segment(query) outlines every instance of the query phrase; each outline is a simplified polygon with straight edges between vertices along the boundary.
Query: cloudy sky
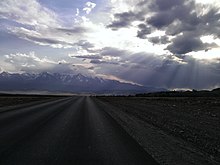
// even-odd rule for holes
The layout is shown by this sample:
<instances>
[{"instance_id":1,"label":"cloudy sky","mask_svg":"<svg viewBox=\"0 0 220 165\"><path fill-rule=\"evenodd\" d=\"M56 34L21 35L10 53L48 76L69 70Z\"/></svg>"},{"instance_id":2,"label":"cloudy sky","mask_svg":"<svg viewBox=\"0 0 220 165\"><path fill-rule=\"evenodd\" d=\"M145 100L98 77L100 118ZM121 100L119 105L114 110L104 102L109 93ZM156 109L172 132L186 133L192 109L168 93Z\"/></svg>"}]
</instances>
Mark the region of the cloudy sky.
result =
<instances>
[{"instance_id":1,"label":"cloudy sky","mask_svg":"<svg viewBox=\"0 0 220 165\"><path fill-rule=\"evenodd\" d=\"M220 0L90 0L92 1L83 0L0 0L0 72L4 71L11 72L21 72L38 73L43 71L70 74L81 73L85 75L96 76L136 83L148 86L166 87L171 89L180 88L211 89L210 88L220 87Z\"/></svg>"}]
</instances>

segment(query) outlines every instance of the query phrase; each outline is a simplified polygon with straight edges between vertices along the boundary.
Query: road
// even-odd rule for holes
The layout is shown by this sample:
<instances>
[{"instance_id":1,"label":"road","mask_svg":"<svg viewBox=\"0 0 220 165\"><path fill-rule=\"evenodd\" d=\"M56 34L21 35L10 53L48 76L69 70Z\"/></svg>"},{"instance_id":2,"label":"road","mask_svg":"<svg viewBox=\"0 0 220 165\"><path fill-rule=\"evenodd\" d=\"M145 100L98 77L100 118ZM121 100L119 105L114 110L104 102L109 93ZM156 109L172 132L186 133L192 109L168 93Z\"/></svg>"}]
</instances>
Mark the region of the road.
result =
<instances>
[{"instance_id":1,"label":"road","mask_svg":"<svg viewBox=\"0 0 220 165\"><path fill-rule=\"evenodd\" d=\"M126 133L118 123L113 119L99 106L97 106L96 100L90 97L73 97L39 103L33 103L26 106L19 106L16 108L1 109L0 114L0 165L45 165L43 164L51 165L79 165L83 164L88 165L92 164L97 165L101 164L105 165L157 165L156 161L130 136Z\"/></svg>"}]
</instances>

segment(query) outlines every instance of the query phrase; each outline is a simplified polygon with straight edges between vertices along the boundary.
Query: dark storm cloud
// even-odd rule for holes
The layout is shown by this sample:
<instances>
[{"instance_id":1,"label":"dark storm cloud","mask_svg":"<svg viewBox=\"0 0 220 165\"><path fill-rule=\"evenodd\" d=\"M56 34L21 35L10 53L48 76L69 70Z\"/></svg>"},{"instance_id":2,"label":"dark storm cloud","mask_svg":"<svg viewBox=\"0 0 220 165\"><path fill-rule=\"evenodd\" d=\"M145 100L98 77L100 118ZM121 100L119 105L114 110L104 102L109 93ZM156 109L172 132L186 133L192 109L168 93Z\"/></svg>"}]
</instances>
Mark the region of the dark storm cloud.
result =
<instances>
[{"instance_id":1,"label":"dark storm cloud","mask_svg":"<svg viewBox=\"0 0 220 165\"><path fill-rule=\"evenodd\" d=\"M125 28L130 26L132 22L138 20L142 20L142 21L144 20L143 13L141 12L135 13L131 11L127 12L119 13L117 13L114 15L115 19L112 23L107 26L107 27L112 29L115 30L119 29L120 28Z\"/></svg>"},{"instance_id":2,"label":"dark storm cloud","mask_svg":"<svg viewBox=\"0 0 220 165\"><path fill-rule=\"evenodd\" d=\"M102 56L106 56L119 57L127 54L127 51L126 50L122 50L117 48L110 47L107 47L103 48L100 52L100 53Z\"/></svg>"},{"instance_id":3,"label":"dark storm cloud","mask_svg":"<svg viewBox=\"0 0 220 165\"><path fill-rule=\"evenodd\" d=\"M151 3L150 2L145 0L138 3L135 11L133 11L118 13L114 14L114 16L115 20L107 27L114 29L125 28L130 26L132 22L137 21L145 21L146 19L146 15L150 13L148 12L156 12L156 14L151 17L147 20L151 25L155 25L155 27L161 27L170 24L175 18L175 16L171 15L174 13L170 12L169 11L169 10L176 6L179 6L183 4L185 2L182 0L165 0L167 1L162 0L158 0L154 1ZM141 29L139 30L147 29L142 25L138 27Z\"/></svg>"},{"instance_id":4,"label":"dark storm cloud","mask_svg":"<svg viewBox=\"0 0 220 165\"><path fill-rule=\"evenodd\" d=\"M164 27L170 24L174 21L175 17L172 13L168 12L162 12L158 13L153 16L147 20L147 23L159 29Z\"/></svg>"},{"instance_id":5,"label":"dark storm cloud","mask_svg":"<svg viewBox=\"0 0 220 165\"><path fill-rule=\"evenodd\" d=\"M112 61L100 60L91 60L90 63L95 64L105 64L109 65L107 64L115 65L119 65L119 63L117 62Z\"/></svg>"},{"instance_id":6,"label":"dark storm cloud","mask_svg":"<svg viewBox=\"0 0 220 165\"><path fill-rule=\"evenodd\" d=\"M149 8L150 12L154 13L151 17L147 19L147 23L158 29L162 29L162 28L166 27L172 23L176 20L182 21L185 23L196 24L200 21L197 20L200 19L196 16L198 16L195 11L196 7L197 7L194 1L186 0L165 0L167 1L160 0L156 0L151 3ZM155 7L150 7L153 6Z\"/></svg>"},{"instance_id":7,"label":"dark storm cloud","mask_svg":"<svg viewBox=\"0 0 220 165\"><path fill-rule=\"evenodd\" d=\"M142 39L147 39L151 42L155 44L167 44L169 40L164 40L157 38L148 37L148 35L156 30L160 30L164 31L168 38L169 36L173 38L170 44L167 48L171 53L175 54L184 53L188 53L194 51L212 49L213 47L217 47L217 45L213 43L211 44L205 43L200 39L202 36L211 35L215 38L220 38L220 8L213 5L198 4L193 0L159 0L149 1L145 0L137 3L135 10L129 12L123 13L119 13L115 14L115 20L109 26L117 29L121 28L128 27L135 21L143 21L138 27L137 36ZM119 25L121 26L113 26L115 25ZM187 34L190 33L190 35Z\"/></svg>"},{"instance_id":8,"label":"dark storm cloud","mask_svg":"<svg viewBox=\"0 0 220 165\"><path fill-rule=\"evenodd\" d=\"M213 35L217 37L220 33L220 29L218 28L220 24L220 18L219 9L213 6L212 7L203 5L199 5L192 1L178 1L174 2L173 0L169 0L169 2L163 3L162 0L158 0L154 2L156 14L151 17L147 20L147 24L149 24L154 27L160 30L165 30L167 35L171 35L175 37L172 42L166 49L175 54L183 54L188 53L194 51L206 50L211 49L218 46L214 43L209 44L204 42L199 38L205 35ZM207 11L206 13L204 12L205 8Z\"/></svg>"},{"instance_id":9,"label":"dark storm cloud","mask_svg":"<svg viewBox=\"0 0 220 165\"><path fill-rule=\"evenodd\" d=\"M75 58L86 59L97 60L102 59L102 57L98 55L82 55L78 56L71 56Z\"/></svg>"},{"instance_id":10,"label":"dark storm cloud","mask_svg":"<svg viewBox=\"0 0 220 165\"><path fill-rule=\"evenodd\" d=\"M148 40L154 44L165 44L170 43L170 41L168 37L166 36L160 36L162 37L158 36L156 37L149 37Z\"/></svg>"},{"instance_id":11,"label":"dark storm cloud","mask_svg":"<svg viewBox=\"0 0 220 165\"><path fill-rule=\"evenodd\" d=\"M75 45L79 47L81 47L81 49L85 50L90 53L96 53L96 51L92 49L96 46L94 44L86 40L81 40L79 41L78 42L73 45Z\"/></svg>"},{"instance_id":12,"label":"dark storm cloud","mask_svg":"<svg viewBox=\"0 0 220 165\"><path fill-rule=\"evenodd\" d=\"M137 33L137 37L138 37L142 39L146 39L146 37L149 33L150 35L152 30L151 27L147 26L144 24L139 24L138 27L140 30L139 29Z\"/></svg>"},{"instance_id":13,"label":"dark storm cloud","mask_svg":"<svg viewBox=\"0 0 220 165\"><path fill-rule=\"evenodd\" d=\"M174 37L178 35L183 32L195 32L194 35L197 34L198 34L198 30L197 29L196 31L197 27L192 25L193 24L186 24L179 21L173 21L175 22L171 24L167 27L166 32L167 35L174 36Z\"/></svg>"},{"instance_id":14,"label":"dark storm cloud","mask_svg":"<svg viewBox=\"0 0 220 165\"><path fill-rule=\"evenodd\" d=\"M193 37L192 35L183 33L185 34L182 35L177 37L172 40L172 44L168 45L167 49L171 52L175 54L185 54L192 51L207 50L211 49L218 46L214 43L210 44L206 43L203 43L200 38Z\"/></svg>"},{"instance_id":15,"label":"dark storm cloud","mask_svg":"<svg viewBox=\"0 0 220 165\"><path fill-rule=\"evenodd\" d=\"M155 10L162 11L171 10L173 7L182 5L184 2L184 0L165 0L167 1L161 0L154 0L154 4L153 2L150 6L150 8L153 8ZM146 1L145 2L146 4Z\"/></svg>"}]
</instances>

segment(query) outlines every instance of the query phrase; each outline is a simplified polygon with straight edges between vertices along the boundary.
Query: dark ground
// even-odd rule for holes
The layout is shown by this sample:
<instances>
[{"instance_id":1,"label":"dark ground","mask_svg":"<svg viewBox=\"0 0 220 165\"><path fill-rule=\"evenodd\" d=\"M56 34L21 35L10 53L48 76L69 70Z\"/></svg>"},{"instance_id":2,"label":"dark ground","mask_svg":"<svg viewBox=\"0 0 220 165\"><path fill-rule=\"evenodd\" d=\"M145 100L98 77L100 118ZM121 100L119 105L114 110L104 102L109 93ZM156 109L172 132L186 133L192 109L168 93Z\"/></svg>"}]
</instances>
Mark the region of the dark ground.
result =
<instances>
[{"instance_id":1,"label":"dark ground","mask_svg":"<svg viewBox=\"0 0 220 165\"><path fill-rule=\"evenodd\" d=\"M5 165L22 164L80 164L147 164L148 160L151 164L155 163L145 151L154 157L160 164L177 165L216 165L220 164L220 102L220 97L86 97L73 97L71 98L59 96L9 95L11 96L0 95L0 163ZM145 159L143 155L147 155L147 160Z\"/></svg>"},{"instance_id":2,"label":"dark ground","mask_svg":"<svg viewBox=\"0 0 220 165\"><path fill-rule=\"evenodd\" d=\"M111 110L106 109L113 117L118 118L118 121L132 135L137 138L142 145L149 147L146 139L154 141L149 138L156 138L156 133L154 137L149 137L140 133L147 127L152 126L156 129L169 136L168 143L173 139L179 141L171 145L173 145L172 151L167 148L166 152L171 152L171 154L166 156L161 160L158 158L161 164L179 164L181 159L188 159L184 164L199 164L202 162L205 164L220 164L220 97L154 97L98 97L98 99L112 106ZM177 153L187 145L187 150L193 150L194 153ZM157 141L158 147L164 146L164 142ZM200 156L193 157L192 154L199 152ZM174 155L179 156L178 160L173 159ZM160 157L160 153L155 152L156 155ZM175 151L175 144L178 151ZM138 126L137 122L142 123ZM179 147L180 143L181 140L181 147ZM207 160L202 161L203 158Z\"/></svg>"},{"instance_id":3,"label":"dark ground","mask_svg":"<svg viewBox=\"0 0 220 165\"><path fill-rule=\"evenodd\" d=\"M104 112L102 106L97 106L97 100L95 100L90 97L69 97L52 100L48 100L44 102L35 102L18 106L1 108L0 115L0 164L5 165L47 165L49 164L54 165L58 164L71 165L121 165L144 165L142 164L155 165L159 164L128 134L108 113Z\"/></svg>"},{"instance_id":4,"label":"dark ground","mask_svg":"<svg viewBox=\"0 0 220 165\"><path fill-rule=\"evenodd\" d=\"M66 96L47 95L21 95L5 94L0 94L0 108L3 107L17 105L30 103L39 101L41 102L59 98L62 98Z\"/></svg>"}]
</instances>

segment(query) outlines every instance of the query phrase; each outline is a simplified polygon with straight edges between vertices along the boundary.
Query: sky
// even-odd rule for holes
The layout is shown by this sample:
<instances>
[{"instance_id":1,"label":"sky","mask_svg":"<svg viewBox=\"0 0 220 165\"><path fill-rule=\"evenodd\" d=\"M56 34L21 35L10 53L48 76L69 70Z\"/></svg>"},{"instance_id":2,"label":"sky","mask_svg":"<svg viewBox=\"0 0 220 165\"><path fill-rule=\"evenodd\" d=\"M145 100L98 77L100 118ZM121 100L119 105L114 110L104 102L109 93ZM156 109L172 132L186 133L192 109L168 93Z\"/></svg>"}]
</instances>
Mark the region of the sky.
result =
<instances>
[{"instance_id":1,"label":"sky","mask_svg":"<svg viewBox=\"0 0 220 165\"><path fill-rule=\"evenodd\" d=\"M89 76L95 76L127 82L131 82L147 86L163 87L170 89L209 89L220 87L220 4L219 0L90 0L4 0L0 0L0 72L6 71L12 73L35 73L46 72L68 74L75 74L80 73Z\"/></svg>"}]
</instances>

